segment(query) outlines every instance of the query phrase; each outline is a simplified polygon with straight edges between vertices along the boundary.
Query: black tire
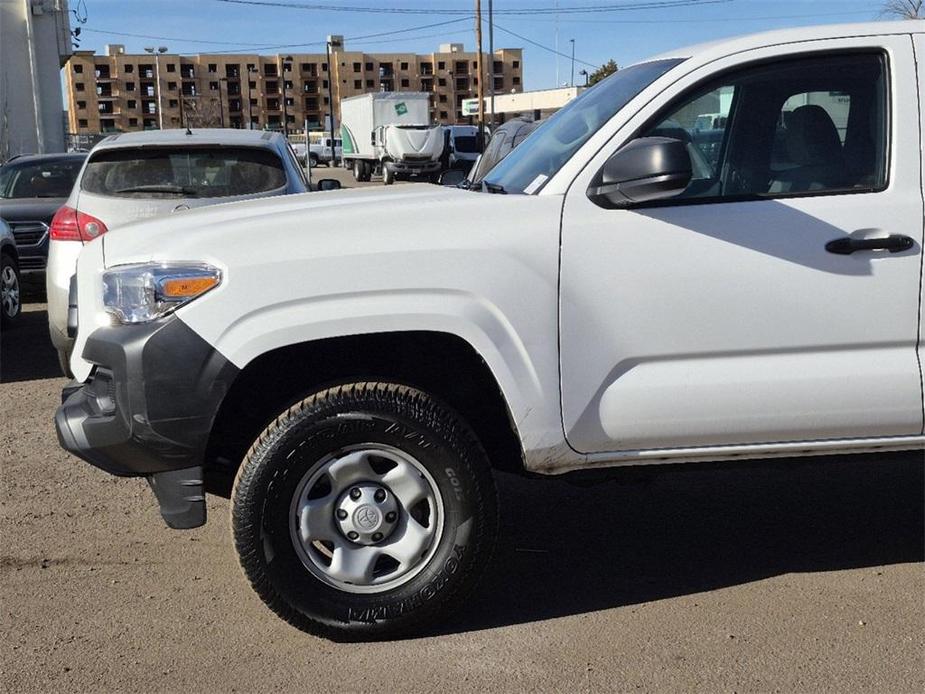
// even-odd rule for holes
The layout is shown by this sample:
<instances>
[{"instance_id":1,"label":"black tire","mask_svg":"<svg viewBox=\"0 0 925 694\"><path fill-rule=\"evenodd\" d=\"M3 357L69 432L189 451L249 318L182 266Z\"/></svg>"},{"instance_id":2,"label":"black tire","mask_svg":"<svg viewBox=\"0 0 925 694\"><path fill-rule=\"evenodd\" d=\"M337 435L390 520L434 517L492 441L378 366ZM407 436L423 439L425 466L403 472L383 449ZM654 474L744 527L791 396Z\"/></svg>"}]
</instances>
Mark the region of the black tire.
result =
<instances>
[{"instance_id":1,"label":"black tire","mask_svg":"<svg viewBox=\"0 0 925 694\"><path fill-rule=\"evenodd\" d=\"M322 390L281 412L253 444L237 474L232 495L232 527L240 564L257 593L278 616L300 629L338 641L393 638L419 632L436 619L446 617L474 585L491 555L497 531L497 499L489 463L483 448L462 418L427 394L407 386L383 383L353 383ZM381 444L414 456L433 478L443 503L442 533L425 565L403 583L382 593L353 593L328 585L309 571L297 552L290 531L290 508L300 481L327 456L357 444Z\"/></svg>"},{"instance_id":2,"label":"black tire","mask_svg":"<svg viewBox=\"0 0 925 694\"><path fill-rule=\"evenodd\" d=\"M311 168L315 168L319 166L320 162L320 161L317 155L313 153L309 156Z\"/></svg>"},{"instance_id":3,"label":"black tire","mask_svg":"<svg viewBox=\"0 0 925 694\"><path fill-rule=\"evenodd\" d=\"M0 256L0 290L2 290L2 300L0 300L0 323L4 326L11 326L19 319L22 309L22 285L20 272L15 258L4 251Z\"/></svg>"},{"instance_id":4,"label":"black tire","mask_svg":"<svg viewBox=\"0 0 925 694\"><path fill-rule=\"evenodd\" d=\"M355 181L360 182L364 181L365 168L363 160L353 160L353 173Z\"/></svg>"},{"instance_id":5,"label":"black tire","mask_svg":"<svg viewBox=\"0 0 925 694\"><path fill-rule=\"evenodd\" d=\"M395 173L391 169L384 165L383 166L382 176L384 185L392 185L395 181L397 177Z\"/></svg>"},{"instance_id":6,"label":"black tire","mask_svg":"<svg viewBox=\"0 0 925 694\"><path fill-rule=\"evenodd\" d=\"M362 182L370 182L372 175L372 170L373 168L370 162L364 161L362 163Z\"/></svg>"}]
</instances>

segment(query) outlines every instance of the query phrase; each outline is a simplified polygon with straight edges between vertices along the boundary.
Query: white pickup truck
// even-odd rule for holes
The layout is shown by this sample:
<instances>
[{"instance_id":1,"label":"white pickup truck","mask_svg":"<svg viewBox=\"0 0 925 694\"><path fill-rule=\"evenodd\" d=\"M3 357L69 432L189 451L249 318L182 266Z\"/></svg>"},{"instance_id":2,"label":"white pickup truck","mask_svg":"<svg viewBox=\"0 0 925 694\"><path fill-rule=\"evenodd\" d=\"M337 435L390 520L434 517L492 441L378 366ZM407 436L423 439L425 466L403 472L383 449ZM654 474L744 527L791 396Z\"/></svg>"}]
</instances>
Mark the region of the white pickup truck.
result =
<instances>
[{"instance_id":1,"label":"white pickup truck","mask_svg":"<svg viewBox=\"0 0 925 694\"><path fill-rule=\"evenodd\" d=\"M545 476L596 468L922 449L923 445L922 328L923 161L925 21L783 30L681 50L620 70L567 105L491 171L476 192L419 185L388 191L365 189L235 203L150 220L89 242L80 256L76 289L74 375L55 420L63 447L108 472L148 477L168 525L183 528L205 523L204 489L230 475L233 536L243 570L267 606L299 628L338 639L379 638L418 630L459 604L490 556L499 517L492 468ZM719 143L697 143L696 118L718 113Z\"/></svg>"}]
</instances>

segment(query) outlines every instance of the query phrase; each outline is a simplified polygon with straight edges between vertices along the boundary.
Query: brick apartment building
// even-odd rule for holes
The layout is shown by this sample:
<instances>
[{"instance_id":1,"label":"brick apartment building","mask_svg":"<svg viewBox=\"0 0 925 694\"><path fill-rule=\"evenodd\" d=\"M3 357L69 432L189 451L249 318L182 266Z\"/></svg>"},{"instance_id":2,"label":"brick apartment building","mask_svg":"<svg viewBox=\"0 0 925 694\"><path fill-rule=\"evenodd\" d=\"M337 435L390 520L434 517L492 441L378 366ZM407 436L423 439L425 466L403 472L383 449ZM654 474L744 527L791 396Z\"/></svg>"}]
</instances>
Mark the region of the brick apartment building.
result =
<instances>
[{"instance_id":1,"label":"brick apartment building","mask_svg":"<svg viewBox=\"0 0 925 694\"><path fill-rule=\"evenodd\" d=\"M103 56L91 51L76 51L66 65L69 132L80 135L184 126L282 129L284 122L290 132L301 131L307 118L311 130L322 127L329 110L329 66L326 54L228 55L126 54L122 45L108 45ZM477 53L464 51L462 44L444 44L433 54L394 53L374 54L345 50L342 44L332 52L334 119L339 124L339 100L371 91L421 91L431 93L431 120L447 124L471 122L462 113L462 100L477 96L478 72L476 66ZM522 92L522 49L497 49L493 57L483 52L483 69L491 75L496 93Z\"/></svg>"}]
</instances>

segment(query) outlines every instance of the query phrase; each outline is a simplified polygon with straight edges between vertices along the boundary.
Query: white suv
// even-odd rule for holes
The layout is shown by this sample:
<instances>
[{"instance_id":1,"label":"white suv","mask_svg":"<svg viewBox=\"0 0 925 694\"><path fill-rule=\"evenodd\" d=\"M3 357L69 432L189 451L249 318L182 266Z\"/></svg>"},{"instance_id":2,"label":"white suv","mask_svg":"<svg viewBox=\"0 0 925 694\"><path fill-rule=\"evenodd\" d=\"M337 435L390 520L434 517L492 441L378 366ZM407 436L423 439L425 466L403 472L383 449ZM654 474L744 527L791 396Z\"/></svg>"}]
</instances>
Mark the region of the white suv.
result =
<instances>
[{"instance_id":1,"label":"white suv","mask_svg":"<svg viewBox=\"0 0 925 694\"><path fill-rule=\"evenodd\" d=\"M242 203L153 220L87 245L78 268L78 334L72 368L77 377L55 419L63 447L106 471L148 477L169 525L189 528L205 522L204 481L233 477L232 520L235 544L244 572L271 609L300 628L340 639L373 638L413 631L459 604L490 555L499 515L491 468L544 476L591 468L921 449L924 444L922 387L923 81L916 56L925 52L925 21L778 31L685 50L622 69L576 98L489 172L478 192L421 185ZM720 113L708 139L698 137L697 116Z\"/></svg>"},{"instance_id":2,"label":"white suv","mask_svg":"<svg viewBox=\"0 0 925 694\"><path fill-rule=\"evenodd\" d=\"M226 129L171 129L120 134L105 138L91 151L64 206L59 209L49 228L49 252L46 280L50 334L65 373L73 341L66 329L69 284L82 246L107 231L141 219L223 202L304 192L307 186L302 170L286 140L281 133Z\"/></svg>"}]
</instances>

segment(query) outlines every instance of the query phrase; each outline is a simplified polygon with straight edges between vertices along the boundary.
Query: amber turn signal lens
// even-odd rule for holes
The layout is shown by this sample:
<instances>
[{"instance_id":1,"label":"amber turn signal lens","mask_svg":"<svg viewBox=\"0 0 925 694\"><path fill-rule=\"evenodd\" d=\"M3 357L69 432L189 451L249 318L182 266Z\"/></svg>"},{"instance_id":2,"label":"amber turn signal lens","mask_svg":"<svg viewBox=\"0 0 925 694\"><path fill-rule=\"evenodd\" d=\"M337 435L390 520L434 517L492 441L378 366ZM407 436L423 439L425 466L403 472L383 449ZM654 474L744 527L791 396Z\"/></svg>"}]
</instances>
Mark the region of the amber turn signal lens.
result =
<instances>
[{"instance_id":1,"label":"amber turn signal lens","mask_svg":"<svg viewBox=\"0 0 925 694\"><path fill-rule=\"evenodd\" d=\"M191 298L199 295L215 286L219 283L219 279L214 276L199 276L197 277L189 277L166 279L161 285L161 293L164 298L173 299Z\"/></svg>"}]
</instances>

